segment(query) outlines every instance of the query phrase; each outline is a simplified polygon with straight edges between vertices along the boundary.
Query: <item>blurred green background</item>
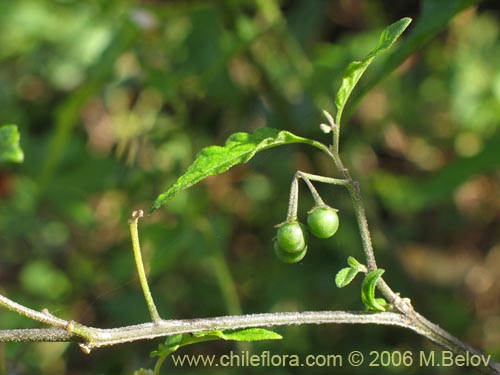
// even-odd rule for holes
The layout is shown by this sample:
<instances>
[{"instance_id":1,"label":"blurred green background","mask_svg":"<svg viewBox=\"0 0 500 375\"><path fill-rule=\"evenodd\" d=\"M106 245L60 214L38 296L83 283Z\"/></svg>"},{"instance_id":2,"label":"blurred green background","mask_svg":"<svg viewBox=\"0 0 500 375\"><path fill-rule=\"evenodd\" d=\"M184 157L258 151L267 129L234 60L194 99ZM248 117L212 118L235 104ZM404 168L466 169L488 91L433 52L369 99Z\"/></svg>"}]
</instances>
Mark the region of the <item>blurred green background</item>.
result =
<instances>
[{"instance_id":1,"label":"blurred green background","mask_svg":"<svg viewBox=\"0 0 500 375\"><path fill-rule=\"evenodd\" d=\"M349 104L341 139L341 154L354 177L360 181L378 260L390 285L411 301L418 311L455 335L500 359L500 152L500 3L493 1L424 0L399 2L395 0L289 1L283 0L233 1L21 0L0 2L0 124L18 123L26 161L20 166L0 165L0 293L35 309L48 308L53 314L97 327L112 327L148 321L148 314L134 269L127 223L133 209L144 209L188 167L201 147L222 143L231 133L272 126L326 142L330 140L319 129L322 108L334 112L333 97L347 63L361 58L375 46L381 29L406 15L415 19L396 47L370 67ZM341 229L332 240L310 239L309 253L299 265L283 265L273 256L271 242L277 224L285 219L290 181L295 170L335 176L335 170L321 154L304 146L288 146L260 153L252 162L204 181L140 222L140 234L151 287L163 318L191 318L256 312L322 310L361 310L359 279L349 289L336 289L333 277L351 255L362 260L361 244L349 198L344 189L318 186L325 201L341 211ZM182 353L225 354L232 350L270 351L275 354L330 354L377 350L439 350L436 346L411 332L388 327L331 325L276 328L285 339L239 347L227 342L212 342L184 349ZM130 374L141 367L152 368L155 361L148 356L162 339L97 350L88 357L74 343L4 344L2 362L7 374ZM0 313L0 329L35 327L35 323L2 309ZM164 373L222 373L211 369L174 368L167 359ZM386 367L382 373L428 374L429 368ZM313 201L302 186L299 207L303 220ZM380 373L381 369L342 367L343 373ZM462 368L432 368L435 374L470 373ZM302 373L296 369L266 368L265 372L285 374ZM314 368L310 373L331 373L332 369ZM262 368L245 368L244 373L262 373ZM241 373L241 368L228 368L224 373Z\"/></svg>"}]
</instances>

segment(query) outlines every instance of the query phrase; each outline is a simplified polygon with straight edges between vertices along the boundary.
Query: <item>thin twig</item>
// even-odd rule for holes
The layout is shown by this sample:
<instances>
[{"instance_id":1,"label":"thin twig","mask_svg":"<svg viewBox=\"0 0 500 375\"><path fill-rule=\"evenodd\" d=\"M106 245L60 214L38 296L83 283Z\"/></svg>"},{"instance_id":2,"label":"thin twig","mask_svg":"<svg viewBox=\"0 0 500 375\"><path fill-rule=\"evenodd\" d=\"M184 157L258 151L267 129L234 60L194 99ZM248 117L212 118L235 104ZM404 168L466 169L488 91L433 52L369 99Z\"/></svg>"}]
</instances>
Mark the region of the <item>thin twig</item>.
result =
<instances>
[{"instance_id":1,"label":"thin twig","mask_svg":"<svg viewBox=\"0 0 500 375\"><path fill-rule=\"evenodd\" d=\"M158 323L161 319L159 315L151 293L149 287L143 264L138 233L138 221L143 215L143 210L139 210L132 213L132 217L129 221L129 226L132 239L134 257L139 278L141 286L143 290L144 295L151 317L154 323Z\"/></svg>"},{"instance_id":2,"label":"thin twig","mask_svg":"<svg viewBox=\"0 0 500 375\"><path fill-rule=\"evenodd\" d=\"M195 319L171 320L161 320L156 323L148 323L109 329L103 329L84 326L73 322L75 331L85 331L85 338L78 334L61 328L31 329L0 330L0 342L38 342L71 341L78 342L89 352L93 349L125 343L174 335L175 334L190 333L220 329L225 330L259 327L312 324L369 324L397 326L409 329L431 340L445 349L451 350L456 354L468 354L482 355L485 360L490 358L443 331L437 336L431 334L427 326L422 324L415 324L414 320L409 317L399 313L387 312L377 313L334 311L313 311L309 312L290 312L255 314ZM478 369L490 374L498 374L500 370L500 364L490 360L487 366ZM440 331L439 327L433 325L432 332ZM447 340L442 340L445 335Z\"/></svg>"},{"instance_id":3,"label":"thin twig","mask_svg":"<svg viewBox=\"0 0 500 375\"><path fill-rule=\"evenodd\" d=\"M33 320L53 326L58 327L65 328L69 322L59 318L58 318L51 314L46 310L39 312L19 304L0 294L0 306L3 306L12 311L18 314L29 318Z\"/></svg>"}]
</instances>

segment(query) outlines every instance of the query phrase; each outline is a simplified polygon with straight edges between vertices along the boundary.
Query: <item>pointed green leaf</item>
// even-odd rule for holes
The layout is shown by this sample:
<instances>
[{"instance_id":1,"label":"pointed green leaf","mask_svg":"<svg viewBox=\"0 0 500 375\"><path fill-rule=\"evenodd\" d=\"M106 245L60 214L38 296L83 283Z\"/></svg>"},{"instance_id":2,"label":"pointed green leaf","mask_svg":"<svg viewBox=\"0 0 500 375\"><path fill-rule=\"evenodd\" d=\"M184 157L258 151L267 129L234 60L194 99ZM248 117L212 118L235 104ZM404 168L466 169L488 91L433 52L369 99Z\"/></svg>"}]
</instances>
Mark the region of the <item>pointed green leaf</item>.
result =
<instances>
[{"instance_id":1,"label":"pointed green leaf","mask_svg":"<svg viewBox=\"0 0 500 375\"><path fill-rule=\"evenodd\" d=\"M149 211L151 212L159 208L180 192L192 186L207 177L225 172L232 167L238 164L247 162L258 152L270 148L286 144L297 143L313 143L313 141L295 135L287 131L267 127L256 130L254 133L248 133L242 132L231 135L227 140L224 146L211 146L203 149L197 156L194 162L184 174L168 189L156 198Z\"/></svg>"},{"instance_id":2,"label":"pointed green leaf","mask_svg":"<svg viewBox=\"0 0 500 375\"><path fill-rule=\"evenodd\" d=\"M282 339L281 335L273 331L265 329L259 328L250 328L248 329L244 329L236 331L227 332L226 330L223 334L221 338L225 340L246 341L274 340Z\"/></svg>"},{"instance_id":3,"label":"pointed green leaf","mask_svg":"<svg viewBox=\"0 0 500 375\"><path fill-rule=\"evenodd\" d=\"M401 44L388 58L383 67L378 71L374 75L369 82L360 89L355 99L355 103L351 103L348 113L348 117L352 112L353 106L359 103L363 97L369 92L381 81L391 73L413 53L434 38L447 27L450 20L465 9L480 2L480 0L423 0L420 4L421 11L417 18L416 22L411 31Z\"/></svg>"},{"instance_id":4,"label":"pointed green leaf","mask_svg":"<svg viewBox=\"0 0 500 375\"><path fill-rule=\"evenodd\" d=\"M365 305L369 310L380 311L385 311L385 307L375 298L375 291L377 283L379 279L386 270L381 269L377 269L370 272L366 275L362 285L362 300Z\"/></svg>"},{"instance_id":5,"label":"pointed green leaf","mask_svg":"<svg viewBox=\"0 0 500 375\"><path fill-rule=\"evenodd\" d=\"M250 341L269 340L282 339L282 336L273 331L265 329L259 328L250 328L246 329L232 331L225 331L219 330L199 332L193 333L193 336L200 338L203 337L210 337L208 336L219 338L224 340L241 341Z\"/></svg>"},{"instance_id":6,"label":"pointed green leaf","mask_svg":"<svg viewBox=\"0 0 500 375\"><path fill-rule=\"evenodd\" d=\"M12 162L19 163L23 162L24 155L19 143L20 137L17 126L15 125L5 125L0 127L0 162Z\"/></svg>"},{"instance_id":7,"label":"pointed green leaf","mask_svg":"<svg viewBox=\"0 0 500 375\"><path fill-rule=\"evenodd\" d=\"M362 272L366 273L367 271L367 269L365 265L361 263L351 256L349 256L347 261L350 266L360 272Z\"/></svg>"},{"instance_id":8,"label":"pointed green leaf","mask_svg":"<svg viewBox=\"0 0 500 375\"><path fill-rule=\"evenodd\" d=\"M411 22L411 18L403 18L386 28L382 33L376 48L372 51L361 61L355 61L349 64L343 76L343 78L335 99L335 103L337 108L335 122L338 126L341 121L342 112L349 97L352 91L367 68L376 56L386 51L398 38Z\"/></svg>"},{"instance_id":9,"label":"pointed green leaf","mask_svg":"<svg viewBox=\"0 0 500 375\"><path fill-rule=\"evenodd\" d=\"M270 330L259 328L248 328L244 329L231 331L215 330L198 332L183 334L179 334L167 337L167 338L163 344L159 344L158 349L150 353L150 357L164 357L169 355L182 347L203 342L217 340L221 339L235 341L248 341L271 340L282 339L282 336L277 333Z\"/></svg>"},{"instance_id":10,"label":"pointed green leaf","mask_svg":"<svg viewBox=\"0 0 500 375\"><path fill-rule=\"evenodd\" d=\"M378 305L382 306L384 309L384 311L386 311L389 305L387 301L383 298L377 297L379 298L375 298L375 302L376 301Z\"/></svg>"},{"instance_id":11,"label":"pointed green leaf","mask_svg":"<svg viewBox=\"0 0 500 375\"><path fill-rule=\"evenodd\" d=\"M196 338L206 337L208 336L212 336L217 338L221 338L223 334L223 331L221 330L213 330L209 331L205 331L197 332L192 333L192 336Z\"/></svg>"},{"instance_id":12,"label":"pointed green leaf","mask_svg":"<svg viewBox=\"0 0 500 375\"><path fill-rule=\"evenodd\" d=\"M360 271L357 269L350 267L349 267L341 269L336 275L335 280L336 285L338 288L342 288L348 285L355 277Z\"/></svg>"},{"instance_id":13,"label":"pointed green leaf","mask_svg":"<svg viewBox=\"0 0 500 375\"><path fill-rule=\"evenodd\" d=\"M158 345L158 349L151 352L149 357L158 357L167 356L181 347L185 336L185 334L178 334L167 337L164 343Z\"/></svg>"}]
</instances>

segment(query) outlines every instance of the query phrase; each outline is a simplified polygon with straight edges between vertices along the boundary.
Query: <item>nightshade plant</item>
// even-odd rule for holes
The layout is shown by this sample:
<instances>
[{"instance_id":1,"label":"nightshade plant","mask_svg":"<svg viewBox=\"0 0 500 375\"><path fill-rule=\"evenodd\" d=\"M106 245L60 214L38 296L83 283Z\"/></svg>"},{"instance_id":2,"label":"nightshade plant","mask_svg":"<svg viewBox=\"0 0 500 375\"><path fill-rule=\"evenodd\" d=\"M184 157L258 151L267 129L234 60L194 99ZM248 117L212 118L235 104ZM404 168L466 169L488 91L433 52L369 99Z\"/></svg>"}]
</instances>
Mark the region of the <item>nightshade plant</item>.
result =
<instances>
[{"instance_id":1,"label":"nightshade plant","mask_svg":"<svg viewBox=\"0 0 500 375\"><path fill-rule=\"evenodd\" d=\"M359 273L364 277L361 289L361 299L367 310L358 312L330 311L268 313L187 320L165 319L161 318L150 291L142 262L137 221L144 215L142 210L134 211L129 222L133 251L140 282L152 322L111 329L102 329L85 326L75 321L67 321L54 316L46 310L38 312L0 295L0 304L17 313L53 327L42 329L21 329L0 331L0 342L55 341L77 341L84 352L89 353L94 349L138 340L167 337L166 341L150 354L158 359L155 368L147 373L159 374L162 364L171 353L184 346L218 339L242 341L281 339L280 335L261 327L300 324L319 324L336 323L392 325L410 329L456 354L482 354L448 333L416 312L409 299L400 297L383 279L384 270L377 267L359 186L341 160L339 152L342 116L346 104L352 91L367 68L375 57L389 49L412 21L408 18L404 18L387 27L382 33L377 46L362 60L351 63L347 68L335 98L336 112L335 117L325 111L326 123L319 126L322 131L333 136L331 145L296 135L288 131L264 127L252 133L236 133L229 137L223 146L213 146L203 149L189 168L171 187L156 198L149 210L150 213L164 206L171 198L206 178L226 171L235 165L248 162L257 153L275 147L298 143L311 146L323 152L338 170L338 177L323 176L297 171L292 179L288 208L284 222L277 225L277 234L268 249L286 264L301 261L308 251L308 231L320 238L329 238L341 229L342 214L324 202L313 184L320 183L346 188L351 197L362 241L365 259L364 264L353 257L348 257L346 267L339 270L335 277L335 285L340 288L346 287ZM21 162L23 155L19 145L19 135L15 126L9 125L0 128L0 162ZM314 199L314 206L310 210L306 225L300 221L297 214L299 184L303 181ZM489 373L500 373L500 365L492 361L488 360L480 370Z\"/></svg>"}]
</instances>

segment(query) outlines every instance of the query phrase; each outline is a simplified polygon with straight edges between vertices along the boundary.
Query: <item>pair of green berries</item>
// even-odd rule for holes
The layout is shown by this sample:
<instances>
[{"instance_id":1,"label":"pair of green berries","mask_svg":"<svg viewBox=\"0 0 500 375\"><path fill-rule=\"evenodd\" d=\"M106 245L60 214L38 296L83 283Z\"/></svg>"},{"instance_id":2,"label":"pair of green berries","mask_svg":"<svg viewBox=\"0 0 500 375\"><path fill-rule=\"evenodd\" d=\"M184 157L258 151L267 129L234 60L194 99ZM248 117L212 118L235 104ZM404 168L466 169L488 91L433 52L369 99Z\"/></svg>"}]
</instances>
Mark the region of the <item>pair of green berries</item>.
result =
<instances>
[{"instance_id":1,"label":"pair of green berries","mask_svg":"<svg viewBox=\"0 0 500 375\"><path fill-rule=\"evenodd\" d=\"M336 209L330 207L326 206L317 206L308 212L307 227L303 224L297 221L288 221L280 224L273 246L276 256L282 261L286 263L296 263L303 259L307 251L307 243L308 237L307 228L315 236L319 238L329 238L337 232L339 225L339 218Z\"/></svg>"}]
</instances>

